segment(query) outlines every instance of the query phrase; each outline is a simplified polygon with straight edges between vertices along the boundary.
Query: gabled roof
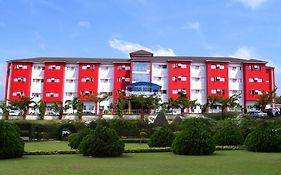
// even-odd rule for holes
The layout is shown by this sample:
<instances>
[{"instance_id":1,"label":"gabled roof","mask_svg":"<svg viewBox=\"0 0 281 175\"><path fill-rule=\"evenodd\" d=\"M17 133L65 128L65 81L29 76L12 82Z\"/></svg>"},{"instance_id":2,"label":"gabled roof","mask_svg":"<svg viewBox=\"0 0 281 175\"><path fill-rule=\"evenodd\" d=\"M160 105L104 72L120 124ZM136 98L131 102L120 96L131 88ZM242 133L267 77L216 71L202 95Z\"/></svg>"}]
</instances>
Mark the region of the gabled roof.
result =
<instances>
[{"instance_id":1,"label":"gabled roof","mask_svg":"<svg viewBox=\"0 0 281 175\"><path fill-rule=\"evenodd\" d=\"M153 53L143 50L137 50L139 51L131 52L130 55L131 59L133 57L152 57L153 55Z\"/></svg>"}]
</instances>

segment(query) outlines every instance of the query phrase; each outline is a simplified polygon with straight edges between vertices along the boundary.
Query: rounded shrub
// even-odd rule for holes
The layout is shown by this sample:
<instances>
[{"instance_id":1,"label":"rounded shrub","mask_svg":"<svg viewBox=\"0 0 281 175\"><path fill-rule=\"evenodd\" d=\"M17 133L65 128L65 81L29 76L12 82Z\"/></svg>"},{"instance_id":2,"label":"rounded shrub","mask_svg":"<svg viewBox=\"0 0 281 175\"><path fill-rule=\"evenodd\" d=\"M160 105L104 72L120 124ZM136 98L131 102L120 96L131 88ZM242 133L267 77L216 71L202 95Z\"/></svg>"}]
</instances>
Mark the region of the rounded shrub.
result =
<instances>
[{"instance_id":1,"label":"rounded shrub","mask_svg":"<svg viewBox=\"0 0 281 175\"><path fill-rule=\"evenodd\" d=\"M101 126L97 126L97 127L94 131L90 131L90 133L85 137L83 139L78 148L81 153L85 156L102 157L109 157L120 156L124 151L124 144L119 138L115 130L114 130L110 128Z\"/></svg>"},{"instance_id":2,"label":"rounded shrub","mask_svg":"<svg viewBox=\"0 0 281 175\"><path fill-rule=\"evenodd\" d=\"M148 142L149 147L170 147L172 145L173 141L175 138L175 136L171 129L166 126L163 126L158 130L153 133L150 137L149 141Z\"/></svg>"},{"instance_id":3,"label":"rounded shrub","mask_svg":"<svg viewBox=\"0 0 281 175\"><path fill-rule=\"evenodd\" d=\"M24 144L20 137L19 130L16 126L10 123L4 122L5 121L0 121L0 159L16 158L21 157L23 156L24 150Z\"/></svg>"},{"instance_id":4,"label":"rounded shrub","mask_svg":"<svg viewBox=\"0 0 281 175\"><path fill-rule=\"evenodd\" d=\"M225 120L220 123L221 125L216 131L213 137L214 139L215 144L219 146L237 145L239 145L243 144L243 136L241 132L241 131L236 123L230 120Z\"/></svg>"},{"instance_id":5,"label":"rounded shrub","mask_svg":"<svg viewBox=\"0 0 281 175\"><path fill-rule=\"evenodd\" d=\"M247 150L249 151L258 152L280 152L281 150L281 131L279 130L273 129L270 127L262 126L264 127L259 127L257 128L249 134L248 135L245 141L245 145Z\"/></svg>"},{"instance_id":6,"label":"rounded shrub","mask_svg":"<svg viewBox=\"0 0 281 175\"><path fill-rule=\"evenodd\" d=\"M85 137L89 134L90 130L89 128L85 128L76 133L71 134L68 138L69 143L68 145L73 149L78 149L79 146L84 137Z\"/></svg>"},{"instance_id":7,"label":"rounded shrub","mask_svg":"<svg viewBox=\"0 0 281 175\"><path fill-rule=\"evenodd\" d=\"M175 154L186 155L207 155L212 154L215 150L215 145L212 136L209 131L208 127L206 125L203 120L194 118L190 119L189 119L185 122L185 126L184 128L176 137L172 145L172 150Z\"/></svg>"}]
</instances>

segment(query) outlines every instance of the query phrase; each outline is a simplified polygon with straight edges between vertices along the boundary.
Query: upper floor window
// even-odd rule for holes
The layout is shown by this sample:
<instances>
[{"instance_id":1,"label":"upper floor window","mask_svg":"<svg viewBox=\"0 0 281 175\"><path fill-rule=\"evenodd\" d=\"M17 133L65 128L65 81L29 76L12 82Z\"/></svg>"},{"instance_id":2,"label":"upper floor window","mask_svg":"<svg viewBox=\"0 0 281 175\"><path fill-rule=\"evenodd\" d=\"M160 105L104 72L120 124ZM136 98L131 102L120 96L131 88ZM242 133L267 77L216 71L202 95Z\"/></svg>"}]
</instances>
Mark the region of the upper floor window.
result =
<instances>
[{"instance_id":1,"label":"upper floor window","mask_svg":"<svg viewBox=\"0 0 281 175\"><path fill-rule=\"evenodd\" d=\"M249 70L262 70L262 66L258 65L250 65L249 68Z\"/></svg>"},{"instance_id":2,"label":"upper floor window","mask_svg":"<svg viewBox=\"0 0 281 175\"><path fill-rule=\"evenodd\" d=\"M118 68L118 70L122 70L122 69L126 70L130 70L130 66L123 65L119 65Z\"/></svg>"},{"instance_id":3,"label":"upper floor window","mask_svg":"<svg viewBox=\"0 0 281 175\"><path fill-rule=\"evenodd\" d=\"M95 66L93 65L83 65L82 68L83 70L90 69L95 69Z\"/></svg>"},{"instance_id":4,"label":"upper floor window","mask_svg":"<svg viewBox=\"0 0 281 175\"><path fill-rule=\"evenodd\" d=\"M27 69L27 65L17 65L16 64L15 69Z\"/></svg>"},{"instance_id":5,"label":"upper floor window","mask_svg":"<svg viewBox=\"0 0 281 175\"><path fill-rule=\"evenodd\" d=\"M75 66L67 66L66 69L69 70L74 70L75 68Z\"/></svg>"},{"instance_id":6,"label":"upper floor window","mask_svg":"<svg viewBox=\"0 0 281 175\"><path fill-rule=\"evenodd\" d=\"M86 77L84 78L82 78L81 81L84 82L94 82L94 78Z\"/></svg>"},{"instance_id":7,"label":"upper floor window","mask_svg":"<svg viewBox=\"0 0 281 175\"><path fill-rule=\"evenodd\" d=\"M225 68L224 65L220 64L212 64L211 67L211 69L224 69Z\"/></svg>"},{"instance_id":8,"label":"upper floor window","mask_svg":"<svg viewBox=\"0 0 281 175\"><path fill-rule=\"evenodd\" d=\"M26 82L26 78L14 78L14 82Z\"/></svg>"},{"instance_id":9,"label":"upper floor window","mask_svg":"<svg viewBox=\"0 0 281 175\"><path fill-rule=\"evenodd\" d=\"M185 76L174 76L172 79L175 81L186 81L187 79L187 77Z\"/></svg>"},{"instance_id":10,"label":"upper floor window","mask_svg":"<svg viewBox=\"0 0 281 175\"><path fill-rule=\"evenodd\" d=\"M15 96L24 96L26 94L24 92L18 91L17 92L13 92L12 95Z\"/></svg>"},{"instance_id":11,"label":"upper floor window","mask_svg":"<svg viewBox=\"0 0 281 175\"><path fill-rule=\"evenodd\" d=\"M48 78L47 81L48 83L52 82L56 82L56 83L60 82L60 79L58 78Z\"/></svg>"},{"instance_id":12,"label":"upper floor window","mask_svg":"<svg viewBox=\"0 0 281 175\"><path fill-rule=\"evenodd\" d=\"M44 66L38 65L37 65L32 68L35 70L44 70Z\"/></svg>"},{"instance_id":13,"label":"upper floor window","mask_svg":"<svg viewBox=\"0 0 281 175\"><path fill-rule=\"evenodd\" d=\"M185 64L180 63L176 64L173 64L173 68L186 68L188 66Z\"/></svg>"},{"instance_id":14,"label":"upper floor window","mask_svg":"<svg viewBox=\"0 0 281 175\"><path fill-rule=\"evenodd\" d=\"M57 65L49 65L48 68L50 70L60 70L61 68L61 66Z\"/></svg>"},{"instance_id":15,"label":"upper floor window","mask_svg":"<svg viewBox=\"0 0 281 175\"><path fill-rule=\"evenodd\" d=\"M223 77L211 77L211 81L216 82L214 81L224 82L225 80L225 78Z\"/></svg>"},{"instance_id":16,"label":"upper floor window","mask_svg":"<svg viewBox=\"0 0 281 175\"><path fill-rule=\"evenodd\" d=\"M263 82L263 79L261 78L249 78L249 82Z\"/></svg>"},{"instance_id":17,"label":"upper floor window","mask_svg":"<svg viewBox=\"0 0 281 175\"><path fill-rule=\"evenodd\" d=\"M47 92L46 95L46 97L58 97L59 95L59 93L49 92Z\"/></svg>"}]
</instances>

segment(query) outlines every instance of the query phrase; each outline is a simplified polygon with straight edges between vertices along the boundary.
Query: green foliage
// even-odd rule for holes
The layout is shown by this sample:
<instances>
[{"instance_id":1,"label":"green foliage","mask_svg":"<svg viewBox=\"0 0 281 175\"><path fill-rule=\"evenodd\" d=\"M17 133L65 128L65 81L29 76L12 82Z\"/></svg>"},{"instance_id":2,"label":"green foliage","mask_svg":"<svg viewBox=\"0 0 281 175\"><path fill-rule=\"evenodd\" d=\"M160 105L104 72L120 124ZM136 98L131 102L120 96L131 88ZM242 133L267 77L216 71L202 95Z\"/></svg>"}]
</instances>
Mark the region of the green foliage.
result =
<instances>
[{"instance_id":1,"label":"green foliage","mask_svg":"<svg viewBox=\"0 0 281 175\"><path fill-rule=\"evenodd\" d=\"M257 128L252 132L248 135L245 141L245 145L247 150L249 151L258 152L281 152L281 131L276 129L274 129L271 127L266 126L262 126Z\"/></svg>"},{"instance_id":2,"label":"green foliage","mask_svg":"<svg viewBox=\"0 0 281 175\"><path fill-rule=\"evenodd\" d=\"M26 116L29 105L33 102L32 101L29 97L23 96L21 97L20 98L20 99L12 101L10 101L10 105L13 107L19 108L20 110L24 111L23 114L23 119L25 119L25 115Z\"/></svg>"},{"instance_id":3,"label":"green foliage","mask_svg":"<svg viewBox=\"0 0 281 175\"><path fill-rule=\"evenodd\" d=\"M2 109L2 113L3 119L8 120L9 118L8 119L9 115L9 112L7 106L7 104L5 103L1 103L0 105L0 109Z\"/></svg>"},{"instance_id":4,"label":"green foliage","mask_svg":"<svg viewBox=\"0 0 281 175\"><path fill-rule=\"evenodd\" d=\"M165 115L164 112L159 112L156 117L153 123L154 126L159 126L168 125L168 120L167 120Z\"/></svg>"},{"instance_id":5,"label":"green foliage","mask_svg":"<svg viewBox=\"0 0 281 175\"><path fill-rule=\"evenodd\" d=\"M216 120L232 119L237 118L237 116L240 114L237 112L220 112L218 113L204 113L204 115L205 117L210 118Z\"/></svg>"},{"instance_id":6,"label":"green foliage","mask_svg":"<svg viewBox=\"0 0 281 175\"><path fill-rule=\"evenodd\" d=\"M88 135L90 133L90 129L89 128L85 128L76 133L72 133L69 137L68 139L69 143L68 145L73 149L78 149L79 146L84 137Z\"/></svg>"},{"instance_id":7,"label":"green foliage","mask_svg":"<svg viewBox=\"0 0 281 175\"><path fill-rule=\"evenodd\" d=\"M149 147L170 147L172 144L175 138L175 135L169 127L165 126L163 126L158 130L156 131L151 135L148 143Z\"/></svg>"},{"instance_id":8,"label":"green foliage","mask_svg":"<svg viewBox=\"0 0 281 175\"><path fill-rule=\"evenodd\" d=\"M191 118L193 119L189 119L185 122L185 126L183 131L177 135L172 145L172 150L175 154L186 155L207 155L212 154L215 150L215 145L212 137L209 131L209 129L202 119Z\"/></svg>"},{"instance_id":9,"label":"green foliage","mask_svg":"<svg viewBox=\"0 0 281 175\"><path fill-rule=\"evenodd\" d=\"M17 158L22 156L24 152L24 144L20 137L19 131L16 127L16 126L10 123L4 122L5 121L0 121L0 159Z\"/></svg>"},{"instance_id":10,"label":"green foliage","mask_svg":"<svg viewBox=\"0 0 281 175\"><path fill-rule=\"evenodd\" d=\"M82 101L79 101L77 104L77 115L78 119L82 119L83 109L84 105Z\"/></svg>"},{"instance_id":11,"label":"green foliage","mask_svg":"<svg viewBox=\"0 0 281 175\"><path fill-rule=\"evenodd\" d=\"M269 93L266 93L265 91L260 95L257 97L257 101L255 105L257 108L263 110L261 111L265 111L266 105L270 103L272 103L273 100L275 96L277 88L276 88L273 90L269 91Z\"/></svg>"},{"instance_id":12,"label":"green foliage","mask_svg":"<svg viewBox=\"0 0 281 175\"><path fill-rule=\"evenodd\" d=\"M241 131L238 126L238 124L231 120L224 120L226 121L222 121L219 123L220 125L216 131L213 137L216 145L224 146L231 145L239 145L243 144L243 137Z\"/></svg>"},{"instance_id":13,"label":"green foliage","mask_svg":"<svg viewBox=\"0 0 281 175\"><path fill-rule=\"evenodd\" d=\"M90 132L86 137L84 137L78 148L81 153L85 156L102 157L108 157L121 156L121 155L124 151L124 147L125 147L124 143L120 140L117 134L113 129L106 127L98 126L95 130Z\"/></svg>"},{"instance_id":14,"label":"green foliage","mask_svg":"<svg viewBox=\"0 0 281 175\"><path fill-rule=\"evenodd\" d=\"M124 93L120 92L118 98L115 108L118 116L121 118L123 117L123 113L122 113L124 106L124 102L123 98L124 100L123 94Z\"/></svg>"},{"instance_id":15,"label":"green foliage","mask_svg":"<svg viewBox=\"0 0 281 175\"><path fill-rule=\"evenodd\" d=\"M138 121L134 120L128 120L114 119L109 122L109 126L116 131L119 136L122 137L126 137L133 136L138 137L139 135L140 127L139 129Z\"/></svg>"}]
</instances>

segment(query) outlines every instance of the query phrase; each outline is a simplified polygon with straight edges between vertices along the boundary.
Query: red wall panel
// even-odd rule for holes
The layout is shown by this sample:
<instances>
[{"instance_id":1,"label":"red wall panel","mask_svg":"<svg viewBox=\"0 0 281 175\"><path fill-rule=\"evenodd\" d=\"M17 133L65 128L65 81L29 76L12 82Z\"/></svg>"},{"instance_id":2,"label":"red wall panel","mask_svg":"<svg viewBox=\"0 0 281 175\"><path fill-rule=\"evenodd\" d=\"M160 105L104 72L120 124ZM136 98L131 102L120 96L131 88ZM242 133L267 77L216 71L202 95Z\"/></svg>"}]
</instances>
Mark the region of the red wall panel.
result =
<instances>
[{"instance_id":1,"label":"red wall panel","mask_svg":"<svg viewBox=\"0 0 281 175\"><path fill-rule=\"evenodd\" d=\"M23 92L25 97L30 97L30 89L31 81L32 67L32 63L28 62L14 62L13 61L11 70L11 77L10 75L11 80L10 89L9 99L12 100L18 100L20 96L13 96L13 92ZM21 81L17 82L14 81L15 78L25 78L25 82ZM22 68L25 67L26 67L26 69Z\"/></svg>"},{"instance_id":2,"label":"red wall panel","mask_svg":"<svg viewBox=\"0 0 281 175\"><path fill-rule=\"evenodd\" d=\"M131 83L132 79L131 76L132 66L131 68L131 63L114 63L114 82L113 102L115 102L118 98L118 91L121 90L126 90L126 86ZM130 80L129 82L123 81L118 81L118 77L121 77L130 78ZM130 70L125 70L123 67L120 71L118 68L120 66L130 66ZM125 97L125 92L124 95Z\"/></svg>"},{"instance_id":3,"label":"red wall panel","mask_svg":"<svg viewBox=\"0 0 281 175\"><path fill-rule=\"evenodd\" d=\"M63 101L64 91L64 85L65 63L61 62L46 62L45 64L44 77L43 96L43 100L46 102L61 102ZM59 82L46 82L48 81L46 80L52 78L58 78L59 80ZM46 96L46 93L58 93L58 96ZM59 70L55 69L50 69L49 66L60 66L60 68Z\"/></svg>"},{"instance_id":4,"label":"red wall panel","mask_svg":"<svg viewBox=\"0 0 281 175\"><path fill-rule=\"evenodd\" d=\"M181 89L181 90L185 89L188 99L190 96L190 62L188 61L172 61L168 62L168 79L169 85L168 92L169 98L171 98L176 99L178 96L178 94L172 94L173 90L176 90ZM186 76L186 81L178 80L173 80L173 76L174 78L176 76ZM184 68L180 67L176 68L173 67L174 64L186 64L186 68Z\"/></svg>"},{"instance_id":5,"label":"red wall panel","mask_svg":"<svg viewBox=\"0 0 281 175\"><path fill-rule=\"evenodd\" d=\"M228 63L224 62L207 62L206 65L206 73L207 93L207 97L210 96L220 96L224 98L228 98L229 96L228 71ZM224 93L220 93L214 94L211 93L212 89L220 89L224 91ZM214 77L219 77L224 78L224 80L223 82L219 81L212 81L210 80ZM224 69L216 68L217 69L212 69L211 66L213 65L223 65L224 67Z\"/></svg>"},{"instance_id":6,"label":"red wall panel","mask_svg":"<svg viewBox=\"0 0 281 175\"><path fill-rule=\"evenodd\" d=\"M96 97L98 94L98 84L99 68L99 64L97 63L81 63L79 64L78 83L78 89L77 94L80 99L85 101L92 97ZM82 82L83 77L84 78L94 78L94 81L92 82L90 81ZM87 94L83 95L82 93L84 91L88 91L93 93L91 94ZM84 66L89 66L89 68L87 69L83 69L82 67Z\"/></svg>"}]
</instances>

